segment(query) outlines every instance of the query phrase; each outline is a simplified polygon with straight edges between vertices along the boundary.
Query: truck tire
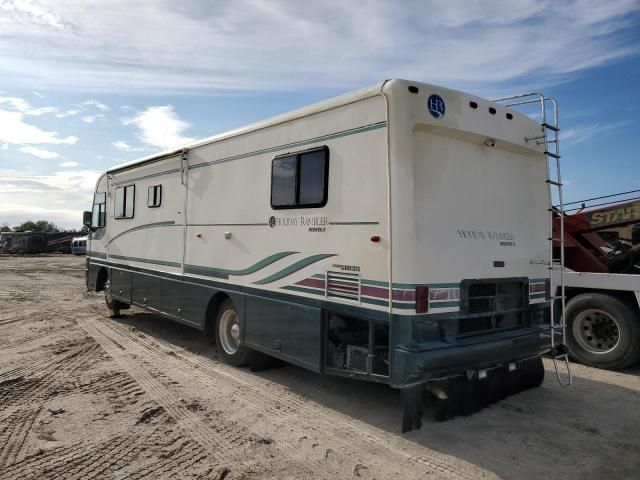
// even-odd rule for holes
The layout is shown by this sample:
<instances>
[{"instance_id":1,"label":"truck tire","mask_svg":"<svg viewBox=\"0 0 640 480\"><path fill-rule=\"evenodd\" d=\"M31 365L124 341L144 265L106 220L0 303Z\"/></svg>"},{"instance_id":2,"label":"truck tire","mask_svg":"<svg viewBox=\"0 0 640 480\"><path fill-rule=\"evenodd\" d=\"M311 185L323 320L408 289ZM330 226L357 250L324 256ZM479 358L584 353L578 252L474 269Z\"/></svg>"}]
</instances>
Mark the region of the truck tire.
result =
<instances>
[{"instance_id":1,"label":"truck tire","mask_svg":"<svg viewBox=\"0 0 640 480\"><path fill-rule=\"evenodd\" d=\"M108 277L104 285L104 290L105 302L110 312L110 318L116 318L121 316L120 310L128 308L130 306L125 303L113 298L111 292L111 279Z\"/></svg>"},{"instance_id":2,"label":"truck tire","mask_svg":"<svg viewBox=\"0 0 640 480\"><path fill-rule=\"evenodd\" d=\"M249 363L249 350L242 345L242 337L240 327L240 321L235 308L231 299L226 299L221 304L218 310L215 325L215 338L218 351L225 363L235 366L243 366Z\"/></svg>"},{"instance_id":3,"label":"truck tire","mask_svg":"<svg viewBox=\"0 0 640 480\"><path fill-rule=\"evenodd\" d=\"M617 370L622 369L636 362L640 357L640 320L634 311L622 301L609 295L598 293L585 293L572 298L566 306L567 342L571 357L581 363L599 368Z\"/></svg>"}]
</instances>

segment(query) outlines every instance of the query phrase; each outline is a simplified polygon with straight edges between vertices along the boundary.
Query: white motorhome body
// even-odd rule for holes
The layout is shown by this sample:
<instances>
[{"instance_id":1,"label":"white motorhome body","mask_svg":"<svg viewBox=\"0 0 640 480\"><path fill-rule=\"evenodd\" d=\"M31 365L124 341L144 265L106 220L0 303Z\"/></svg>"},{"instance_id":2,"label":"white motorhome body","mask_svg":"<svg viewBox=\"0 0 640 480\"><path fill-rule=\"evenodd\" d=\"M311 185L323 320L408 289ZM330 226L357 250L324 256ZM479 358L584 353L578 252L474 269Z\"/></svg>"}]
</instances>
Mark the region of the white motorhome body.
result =
<instances>
[{"instance_id":1,"label":"white motorhome body","mask_svg":"<svg viewBox=\"0 0 640 480\"><path fill-rule=\"evenodd\" d=\"M548 276L548 199L544 148L525 139L540 135L540 126L530 118L497 104L447 88L394 79L259 123L107 171L97 182L89 256L88 287L96 291L107 287L119 306L134 304L202 329L213 328L221 306L228 298L238 315L233 340L241 347L271 355L316 371L351 375L385 382L398 387L536 356L548 349L548 305L544 292Z\"/></svg>"},{"instance_id":2,"label":"white motorhome body","mask_svg":"<svg viewBox=\"0 0 640 480\"><path fill-rule=\"evenodd\" d=\"M88 240L88 236L84 236L82 237L73 237L71 241L71 253L77 255L82 255L86 254Z\"/></svg>"}]
</instances>

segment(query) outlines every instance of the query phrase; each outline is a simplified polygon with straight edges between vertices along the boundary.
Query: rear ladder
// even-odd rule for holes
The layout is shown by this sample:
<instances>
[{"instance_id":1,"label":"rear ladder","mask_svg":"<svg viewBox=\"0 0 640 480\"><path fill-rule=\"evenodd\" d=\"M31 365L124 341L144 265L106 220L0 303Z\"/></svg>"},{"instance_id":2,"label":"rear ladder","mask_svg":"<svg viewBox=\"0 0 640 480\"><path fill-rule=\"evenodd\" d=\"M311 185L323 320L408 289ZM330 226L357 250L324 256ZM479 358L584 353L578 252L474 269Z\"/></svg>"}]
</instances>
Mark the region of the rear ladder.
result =
<instances>
[{"instance_id":1,"label":"rear ladder","mask_svg":"<svg viewBox=\"0 0 640 480\"><path fill-rule=\"evenodd\" d=\"M528 142L533 142L544 147L547 169L547 175L546 182L550 201L548 234L549 246L549 261L548 265L550 278L550 325L551 351L557 380L561 386L571 386L573 379L566 344L565 304L566 298L564 276L565 251L564 208L560 161L558 108L556 100L539 93L528 93L519 95L492 100L507 107L517 107L527 105L538 105L540 109L541 127L540 135L524 139ZM567 372L567 382L562 381L559 373L558 362L564 362ZM557 215L559 219L559 232L554 232L554 219ZM558 198L558 204L553 207L553 198L554 188ZM554 243L559 246L559 256L554 258ZM557 343L555 334L561 335L561 342ZM558 271L559 275L554 275L554 270ZM559 311L555 312L558 305Z\"/></svg>"}]
</instances>

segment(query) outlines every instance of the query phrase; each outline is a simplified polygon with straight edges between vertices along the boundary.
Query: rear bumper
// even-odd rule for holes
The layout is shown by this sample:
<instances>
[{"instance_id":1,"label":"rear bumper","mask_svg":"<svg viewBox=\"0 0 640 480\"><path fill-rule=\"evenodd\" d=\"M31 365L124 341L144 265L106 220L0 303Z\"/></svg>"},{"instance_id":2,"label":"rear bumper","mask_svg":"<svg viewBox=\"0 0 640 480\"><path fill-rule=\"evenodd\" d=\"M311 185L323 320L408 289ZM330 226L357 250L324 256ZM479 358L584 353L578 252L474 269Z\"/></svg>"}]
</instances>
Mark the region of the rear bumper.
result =
<instances>
[{"instance_id":1,"label":"rear bumper","mask_svg":"<svg viewBox=\"0 0 640 480\"><path fill-rule=\"evenodd\" d=\"M391 385L398 388L427 381L465 374L470 370L487 369L543 354L550 350L549 326L540 326L517 331L511 335L493 339L483 339L479 336L476 343L454 344L449 344L442 342L411 346L411 348L397 347L393 353L391 380Z\"/></svg>"}]
</instances>

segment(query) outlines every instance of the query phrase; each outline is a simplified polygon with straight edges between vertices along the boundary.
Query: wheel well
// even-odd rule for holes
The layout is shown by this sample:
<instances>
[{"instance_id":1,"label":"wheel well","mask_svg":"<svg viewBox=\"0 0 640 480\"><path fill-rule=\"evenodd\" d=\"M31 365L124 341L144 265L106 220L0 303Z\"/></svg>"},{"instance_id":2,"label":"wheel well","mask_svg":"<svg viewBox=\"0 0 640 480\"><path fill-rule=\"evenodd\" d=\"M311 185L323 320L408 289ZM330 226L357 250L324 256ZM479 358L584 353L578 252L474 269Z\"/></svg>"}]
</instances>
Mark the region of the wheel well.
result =
<instances>
[{"instance_id":1,"label":"wheel well","mask_svg":"<svg viewBox=\"0 0 640 480\"><path fill-rule=\"evenodd\" d=\"M607 290L599 289L569 288L566 288L567 302L578 295L588 293L596 293L609 296L617 299L625 303L629 307L638 315L640 315L640 308L634 292L628 291Z\"/></svg>"},{"instance_id":2,"label":"wheel well","mask_svg":"<svg viewBox=\"0 0 640 480\"><path fill-rule=\"evenodd\" d=\"M219 307L225 300L230 298L226 293L222 292L218 292L211 298L207 306L205 322L205 333L209 336L213 336L214 333L215 323Z\"/></svg>"},{"instance_id":3,"label":"wheel well","mask_svg":"<svg viewBox=\"0 0 640 480\"><path fill-rule=\"evenodd\" d=\"M96 292L103 291L104 289L105 284L108 278L108 276L107 269L103 267L99 270L96 281Z\"/></svg>"}]
</instances>

